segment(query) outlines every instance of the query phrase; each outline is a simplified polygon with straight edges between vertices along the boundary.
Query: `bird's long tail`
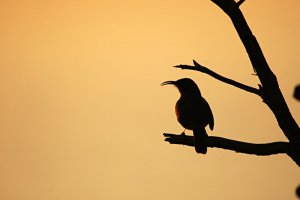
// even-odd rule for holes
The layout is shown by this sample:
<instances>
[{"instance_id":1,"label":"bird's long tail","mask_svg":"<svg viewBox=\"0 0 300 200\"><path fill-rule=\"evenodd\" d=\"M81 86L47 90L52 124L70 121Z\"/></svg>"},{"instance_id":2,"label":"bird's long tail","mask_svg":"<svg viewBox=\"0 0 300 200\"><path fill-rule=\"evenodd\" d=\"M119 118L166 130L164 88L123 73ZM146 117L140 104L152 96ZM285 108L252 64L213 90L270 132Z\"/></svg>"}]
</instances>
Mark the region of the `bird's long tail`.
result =
<instances>
[{"instance_id":1,"label":"bird's long tail","mask_svg":"<svg viewBox=\"0 0 300 200\"><path fill-rule=\"evenodd\" d=\"M206 140L208 136L204 127L200 127L202 128L196 128L193 130L194 140L195 149L197 153L207 154L206 153L207 151Z\"/></svg>"}]
</instances>

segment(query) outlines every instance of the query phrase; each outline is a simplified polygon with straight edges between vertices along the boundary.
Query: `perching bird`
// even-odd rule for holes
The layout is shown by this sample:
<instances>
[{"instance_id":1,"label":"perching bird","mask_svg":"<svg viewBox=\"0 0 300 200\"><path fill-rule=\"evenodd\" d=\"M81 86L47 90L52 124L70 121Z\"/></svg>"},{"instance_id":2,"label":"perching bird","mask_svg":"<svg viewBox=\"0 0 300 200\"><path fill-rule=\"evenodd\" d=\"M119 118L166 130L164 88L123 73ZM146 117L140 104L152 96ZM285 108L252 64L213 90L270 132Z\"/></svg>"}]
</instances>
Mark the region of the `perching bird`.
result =
<instances>
[{"instance_id":1,"label":"perching bird","mask_svg":"<svg viewBox=\"0 0 300 200\"><path fill-rule=\"evenodd\" d=\"M195 149L197 153L201 153L205 154L207 151L206 142L207 134L205 128L208 124L212 131L214 127L214 120L212 112L208 103L202 96L198 87L194 81L188 78L184 78L176 81L166 81L161 84L162 86L169 84L175 85L178 89L181 95L175 106L175 110L178 122L186 129L193 130L194 140Z\"/></svg>"}]
</instances>

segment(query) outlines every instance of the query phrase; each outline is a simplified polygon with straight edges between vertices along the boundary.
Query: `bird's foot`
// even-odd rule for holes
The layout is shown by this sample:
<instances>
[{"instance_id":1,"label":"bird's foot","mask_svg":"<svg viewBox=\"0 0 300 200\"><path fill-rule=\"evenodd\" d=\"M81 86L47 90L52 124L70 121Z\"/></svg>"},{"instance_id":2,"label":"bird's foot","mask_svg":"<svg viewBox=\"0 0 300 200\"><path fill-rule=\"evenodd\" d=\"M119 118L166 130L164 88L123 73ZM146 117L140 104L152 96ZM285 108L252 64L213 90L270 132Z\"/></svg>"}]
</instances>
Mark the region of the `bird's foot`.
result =
<instances>
[{"instance_id":1,"label":"bird's foot","mask_svg":"<svg viewBox=\"0 0 300 200\"><path fill-rule=\"evenodd\" d=\"M185 130L186 130L185 128L181 134L183 136L185 136Z\"/></svg>"}]
</instances>

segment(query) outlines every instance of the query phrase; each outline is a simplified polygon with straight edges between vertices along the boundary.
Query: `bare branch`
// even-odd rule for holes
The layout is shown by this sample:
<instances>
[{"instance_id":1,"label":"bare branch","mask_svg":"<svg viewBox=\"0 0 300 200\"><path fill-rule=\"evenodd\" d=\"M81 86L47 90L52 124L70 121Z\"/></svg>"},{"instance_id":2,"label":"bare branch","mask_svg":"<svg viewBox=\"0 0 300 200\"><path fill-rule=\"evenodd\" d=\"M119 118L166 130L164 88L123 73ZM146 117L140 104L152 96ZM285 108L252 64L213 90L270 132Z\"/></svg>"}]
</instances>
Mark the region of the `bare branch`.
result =
<instances>
[{"instance_id":1,"label":"bare branch","mask_svg":"<svg viewBox=\"0 0 300 200\"><path fill-rule=\"evenodd\" d=\"M220 148L234 151L240 153L251 154L255 155L264 156L282 153L288 153L289 149L289 143L287 142L277 142L261 144L248 143L219 137L213 136L209 136L207 139L206 144L207 142L207 147L216 148ZM178 135L169 133L164 133L165 138L166 137L165 141L169 142L171 144L180 144L190 146L194 146L194 141L193 136L190 136L183 134Z\"/></svg>"},{"instance_id":2,"label":"bare branch","mask_svg":"<svg viewBox=\"0 0 300 200\"><path fill-rule=\"evenodd\" d=\"M289 151L288 155L300 166L300 129L297 123L290 112L287 104L283 96L278 83L276 75L273 73L268 64L261 49L259 44L248 25L239 7L235 6L236 2L233 0L210 0L221 8L230 18L244 46L246 50L252 65L256 72L261 83L260 90L264 101L268 106L274 114L281 129L290 142L289 145Z\"/></svg>"},{"instance_id":3,"label":"bare branch","mask_svg":"<svg viewBox=\"0 0 300 200\"><path fill-rule=\"evenodd\" d=\"M291 114L284 98L278 84L277 79L275 75L270 68L266 60L258 42L253 34L246 21L242 13L238 7L232 9L236 3L234 0L210 0L221 8L230 18L247 52L252 65L255 70L256 71L262 85L261 90L263 94L263 98L265 102L274 114L280 127L283 131L285 135L292 143L291 143L294 149L295 155L300 155L300 148L298 147L300 142L300 131L299 127ZM300 163L300 156L298 156L299 161Z\"/></svg>"},{"instance_id":4,"label":"bare branch","mask_svg":"<svg viewBox=\"0 0 300 200\"><path fill-rule=\"evenodd\" d=\"M220 75L213 71L201 65L194 60L193 61L195 66L183 65L178 65L173 67L184 69L193 70L201 72L209 75L218 80L226 83L246 91L257 95L261 97L262 97L260 90L257 89L246 85L233 80Z\"/></svg>"}]
</instances>

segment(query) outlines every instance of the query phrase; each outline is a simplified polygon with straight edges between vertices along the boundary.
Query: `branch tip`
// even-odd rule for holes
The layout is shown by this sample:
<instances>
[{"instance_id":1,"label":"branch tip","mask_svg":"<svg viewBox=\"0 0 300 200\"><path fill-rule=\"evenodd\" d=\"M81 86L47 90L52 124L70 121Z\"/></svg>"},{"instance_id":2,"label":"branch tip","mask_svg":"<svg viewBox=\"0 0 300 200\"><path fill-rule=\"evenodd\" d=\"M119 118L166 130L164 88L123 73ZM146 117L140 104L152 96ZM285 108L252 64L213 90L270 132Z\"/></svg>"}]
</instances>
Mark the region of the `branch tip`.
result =
<instances>
[{"instance_id":1,"label":"branch tip","mask_svg":"<svg viewBox=\"0 0 300 200\"><path fill-rule=\"evenodd\" d=\"M199 64L199 63L194 60L193 59L193 63L196 68L202 68L200 67L204 68L205 67Z\"/></svg>"},{"instance_id":2,"label":"branch tip","mask_svg":"<svg viewBox=\"0 0 300 200\"><path fill-rule=\"evenodd\" d=\"M241 0L237 2L236 5L238 7L242 5L245 1L246 0Z\"/></svg>"}]
</instances>

